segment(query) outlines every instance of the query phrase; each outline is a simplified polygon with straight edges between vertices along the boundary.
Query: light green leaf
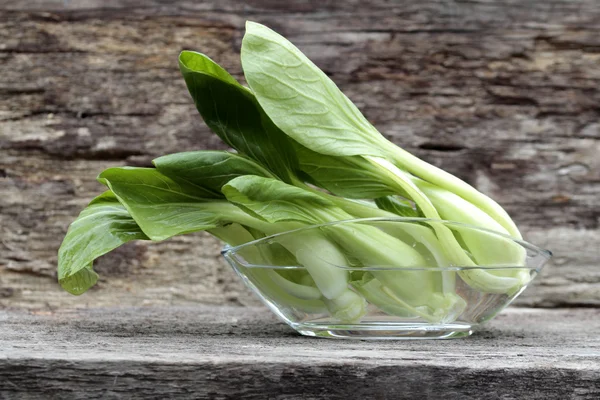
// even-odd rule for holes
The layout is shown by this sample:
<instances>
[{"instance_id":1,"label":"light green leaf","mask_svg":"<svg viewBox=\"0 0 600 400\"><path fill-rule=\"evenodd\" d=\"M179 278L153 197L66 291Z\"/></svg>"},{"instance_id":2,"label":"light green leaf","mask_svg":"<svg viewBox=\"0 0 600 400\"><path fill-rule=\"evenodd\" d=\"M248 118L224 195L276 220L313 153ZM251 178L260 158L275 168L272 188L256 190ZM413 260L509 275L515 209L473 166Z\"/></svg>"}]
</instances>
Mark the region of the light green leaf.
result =
<instances>
[{"instance_id":1,"label":"light green leaf","mask_svg":"<svg viewBox=\"0 0 600 400\"><path fill-rule=\"evenodd\" d=\"M92 264L95 259L132 240L148 240L146 236L113 194L107 191L93 200L80 214L78 218L71 224L58 252L58 281L67 292L78 295L83 293L96 283L98 276L92 269Z\"/></svg>"},{"instance_id":2,"label":"light green leaf","mask_svg":"<svg viewBox=\"0 0 600 400\"><path fill-rule=\"evenodd\" d=\"M99 277L97 273L93 269L93 263L90 264L79 269L72 275L67 276L59 280L59 283L63 289L74 295L80 295L86 292L90 288L95 285ZM113 249L106 251L108 252Z\"/></svg>"},{"instance_id":3,"label":"light green leaf","mask_svg":"<svg viewBox=\"0 0 600 400\"><path fill-rule=\"evenodd\" d=\"M245 35L242 42L241 56L245 77L261 106L277 126L299 143L319 153L338 156L361 155L383 156L379 148L380 144L386 141L381 135L364 117L358 109L338 88L332 80L315 65L297 48L285 38L263 25L247 21Z\"/></svg>"},{"instance_id":4,"label":"light green leaf","mask_svg":"<svg viewBox=\"0 0 600 400\"><path fill-rule=\"evenodd\" d=\"M320 209L333 206L331 202L318 194L293 186L277 180L255 176L241 176L230 181L221 189L228 201L235 204L249 213L271 223L283 221L294 221L316 223L320 222L319 213Z\"/></svg>"},{"instance_id":5,"label":"light green leaf","mask_svg":"<svg viewBox=\"0 0 600 400\"><path fill-rule=\"evenodd\" d=\"M277 126L299 143L319 153L333 155L356 155L384 157L401 169L460 196L486 212L516 238L520 238L521 234L505 210L494 201L458 178L422 160L389 142L364 118L348 98L336 87L334 83L291 43L275 32L260 24L248 22L242 45L242 63L246 78L262 107Z\"/></svg>"},{"instance_id":6,"label":"light green leaf","mask_svg":"<svg viewBox=\"0 0 600 400\"><path fill-rule=\"evenodd\" d=\"M291 182L293 173L297 168L297 160L289 139L266 115L250 90L242 86L220 66L201 53L185 51L180 55L180 69L198 110L206 123L223 141L239 152L248 156L267 168L281 179L287 182Z\"/></svg>"}]
</instances>

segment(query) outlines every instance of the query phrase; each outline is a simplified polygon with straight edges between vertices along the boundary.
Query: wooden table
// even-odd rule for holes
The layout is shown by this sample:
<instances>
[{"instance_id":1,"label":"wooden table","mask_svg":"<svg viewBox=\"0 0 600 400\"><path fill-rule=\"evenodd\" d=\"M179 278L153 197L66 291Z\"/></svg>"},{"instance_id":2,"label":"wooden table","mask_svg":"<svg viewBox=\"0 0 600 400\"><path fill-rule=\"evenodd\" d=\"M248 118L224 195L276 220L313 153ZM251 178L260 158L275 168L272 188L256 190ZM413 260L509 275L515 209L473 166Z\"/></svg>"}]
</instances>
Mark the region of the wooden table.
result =
<instances>
[{"instance_id":1,"label":"wooden table","mask_svg":"<svg viewBox=\"0 0 600 400\"><path fill-rule=\"evenodd\" d=\"M105 399L109 398L322 399L373 398L378 399L598 399L600 394L600 309L558 309L552 310L517 308L508 309L473 337L451 340L391 341L358 341L319 339L300 336L261 307L204 307L140 308L105 308L50 312L0 311L0 398L66 398Z\"/></svg>"}]
</instances>

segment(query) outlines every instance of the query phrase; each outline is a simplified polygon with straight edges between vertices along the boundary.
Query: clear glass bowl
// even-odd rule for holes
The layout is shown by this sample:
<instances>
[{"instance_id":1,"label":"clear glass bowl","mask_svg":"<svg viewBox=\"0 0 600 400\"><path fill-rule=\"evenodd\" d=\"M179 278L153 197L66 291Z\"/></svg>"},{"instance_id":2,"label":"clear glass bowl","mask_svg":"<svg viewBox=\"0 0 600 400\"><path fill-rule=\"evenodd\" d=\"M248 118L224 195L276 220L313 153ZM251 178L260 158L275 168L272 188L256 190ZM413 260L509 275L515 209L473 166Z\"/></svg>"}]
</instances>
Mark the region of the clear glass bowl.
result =
<instances>
[{"instance_id":1,"label":"clear glass bowl","mask_svg":"<svg viewBox=\"0 0 600 400\"><path fill-rule=\"evenodd\" d=\"M367 218L306 227L262 238L234 247L226 247L222 254L249 288L253 290L270 309L294 329L303 335L334 338L375 339L404 339L451 338L468 336L479 326L492 318L513 301L537 275L552 255L549 251L499 233L455 222L417 218L400 218Z\"/></svg>"}]
</instances>

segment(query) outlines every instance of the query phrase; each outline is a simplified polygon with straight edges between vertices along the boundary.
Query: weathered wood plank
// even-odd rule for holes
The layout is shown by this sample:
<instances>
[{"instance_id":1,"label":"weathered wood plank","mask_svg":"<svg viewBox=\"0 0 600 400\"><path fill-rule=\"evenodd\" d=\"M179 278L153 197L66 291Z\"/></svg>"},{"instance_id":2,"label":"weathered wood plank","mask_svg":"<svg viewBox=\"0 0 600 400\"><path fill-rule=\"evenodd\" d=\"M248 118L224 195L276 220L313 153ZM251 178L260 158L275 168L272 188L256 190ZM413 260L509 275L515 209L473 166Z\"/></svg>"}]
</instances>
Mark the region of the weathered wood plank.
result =
<instances>
[{"instance_id":1,"label":"weathered wood plank","mask_svg":"<svg viewBox=\"0 0 600 400\"><path fill-rule=\"evenodd\" d=\"M217 258L219 243L201 234L157 245L133 244L99 262L103 280L97 291L76 299L59 292L55 282L56 251L67 226L89 199L102 190L93 178L110 165L146 165L157 155L184 150L223 147L197 117L176 66L177 53L184 48L203 51L241 77L238 55L244 20L251 19L268 24L298 44L351 97L382 132L404 148L470 182L505 206L530 240L556 252L555 266L519 300L521 305L600 305L599 241L600 152L600 73L599 4L596 0L520 1L318 2L153 1L141 3L132 0L71 2L2 0L0 4L0 300L0 305L35 308L82 304L184 304L194 302L253 303L236 278Z\"/></svg>"},{"instance_id":2,"label":"weathered wood plank","mask_svg":"<svg viewBox=\"0 0 600 400\"><path fill-rule=\"evenodd\" d=\"M244 307L183 307L80 310L29 314L22 311L0 311L0 398L120 398L262 398L285 399L299 398L322 399L352 398L409 399L445 398L454 399L590 399L600 397L600 339L596 333L600 328L600 309L513 309L502 314L485 329L471 338L446 341L380 342L327 340L301 337L278 321L264 308Z\"/></svg>"}]
</instances>

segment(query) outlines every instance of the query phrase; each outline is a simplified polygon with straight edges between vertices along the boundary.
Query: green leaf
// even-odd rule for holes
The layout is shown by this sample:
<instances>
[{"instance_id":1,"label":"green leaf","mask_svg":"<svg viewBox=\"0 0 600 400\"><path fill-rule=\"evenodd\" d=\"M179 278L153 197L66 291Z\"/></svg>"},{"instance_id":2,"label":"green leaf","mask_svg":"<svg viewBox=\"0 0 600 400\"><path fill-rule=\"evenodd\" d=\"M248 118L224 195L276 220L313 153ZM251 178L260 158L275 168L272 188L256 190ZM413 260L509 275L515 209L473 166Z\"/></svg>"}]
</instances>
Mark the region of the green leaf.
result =
<instances>
[{"instance_id":1,"label":"green leaf","mask_svg":"<svg viewBox=\"0 0 600 400\"><path fill-rule=\"evenodd\" d=\"M181 68L189 88L200 112L207 123L226 143L270 168L283 180L289 183L294 182L298 168L308 175L313 182L337 195L352 198L373 198L395 193L386 186L373 171L371 164L360 157L329 157L311 150L295 142L276 127L260 106L251 92L237 83L226 71L202 54L189 52L184 52L181 56ZM235 107L245 110L242 118L233 119L231 111ZM159 170L175 179L180 170L167 173L159 164L155 164ZM284 167L278 163L281 159L289 161ZM265 175L249 171L248 174ZM300 166L296 157L300 157ZM214 123L215 117L220 120ZM224 91L230 95L223 95Z\"/></svg>"},{"instance_id":2,"label":"green leaf","mask_svg":"<svg viewBox=\"0 0 600 400\"><path fill-rule=\"evenodd\" d=\"M239 176L248 175L254 175L266 177L274 177L271 173L252 160L240 155L223 151L192 151L163 156L153 160L153 164L160 173L178 182L182 181L194 185L203 191L207 189L213 192L215 198L222 198L221 187L229 181Z\"/></svg>"},{"instance_id":3,"label":"green leaf","mask_svg":"<svg viewBox=\"0 0 600 400\"><path fill-rule=\"evenodd\" d=\"M250 90L242 86L230 75L226 71L203 54L187 51L183 51L180 56L179 62L181 71L198 110L206 123L223 141L239 152L248 156L267 168L281 179L287 182L291 182L297 166L297 160L289 139L266 115Z\"/></svg>"},{"instance_id":4,"label":"green leaf","mask_svg":"<svg viewBox=\"0 0 600 400\"><path fill-rule=\"evenodd\" d=\"M520 232L505 210L494 201L458 178L422 160L389 142L364 118L360 112L329 78L292 44L280 35L260 24L247 22L241 52L242 64L246 78L258 101L276 125L292 138L313 151L324 154L342 156L358 155L385 158L399 168L462 197L488 214L514 237L521 238Z\"/></svg>"},{"instance_id":5,"label":"green leaf","mask_svg":"<svg viewBox=\"0 0 600 400\"><path fill-rule=\"evenodd\" d=\"M80 295L86 292L90 288L96 284L99 276L93 269L93 265L91 262L90 264L79 269L72 275L67 276L59 280L59 283L63 289L74 295ZM111 249L106 252L112 251Z\"/></svg>"},{"instance_id":6,"label":"green leaf","mask_svg":"<svg viewBox=\"0 0 600 400\"><path fill-rule=\"evenodd\" d=\"M112 193L107 191L93 200L80 214L78 218L71 224L58 252L58 281L67 292L78 295L83 293L96 283L98 276L92 269L92 264L95 259L132 240L147 240L148 238Z\"/></svg>"},{"instance_id":7,"label":"green leaf","mask_svg":"<svg viewBox=\"0 0 600 400\"><path fill-rule=\"evenodd\" d=\"M225 185L222 190L228 200L253 215L271 223L283 221L296 221L312 223L320 223L319 213L322 209L328 207L335 208L331 202L318 194L287 184L278 180L253 176L242 176L232 180Z\"/></svg>"},{"instance_id":8,"label":"green leaf","mask_svg":"<svg viewBox=\"0 0 600 400\"><path fill-rule=\"evenodd\" d=\"M109 187L138 224L144 233L153 240L163 240L175 235L210 229L229 222L242 213L238 208L222 200L218 200L205 197L207 192L205 188L183 181L177 182L152 168L142 168L123 167L107 169L99 175L98 180Z\"/></svg>"},{"instance_id":9,"label":"green leaf","mask_svg":"<svg viewBox=\"0 0 600 400\"><path fill-rule=\"evenodd\" d=\"M397 185L379 172L370 162L359 156L351 156L339 157L320 154L296 143L295 147L302 172L309 176L311 182L325 189L338 196L355 199L371 199L396 194L398 190Z\"/></svg>"},{"instance_id":10,"label":"green leaf","mask_svg":"<svg viewBox=\"0 0 600 400\"><path fill-rule=\"evenodd\" d=\"M242 42L241 57L245 77L261 106L277 126L299 143L319 153L339 156L362 155L383 156L379 146L386 141L381 135L364 117L358 109L339 89L332 80L315 65L297 48L285 38L263 25L247 21L245 35Z\"/></svg>"},{"instance_id":11,"label":"green leaf","mask_svg":"<svg viewBox=\"0 0 600 400\"><path fill-rule=\"evenodd\" d=\"M401 198L397 196L387 196L375 199L375 202L378 208L393 213L402 217L422 217L423 215L416 209L411 201Z\"/></svg>"}]
</instances>

